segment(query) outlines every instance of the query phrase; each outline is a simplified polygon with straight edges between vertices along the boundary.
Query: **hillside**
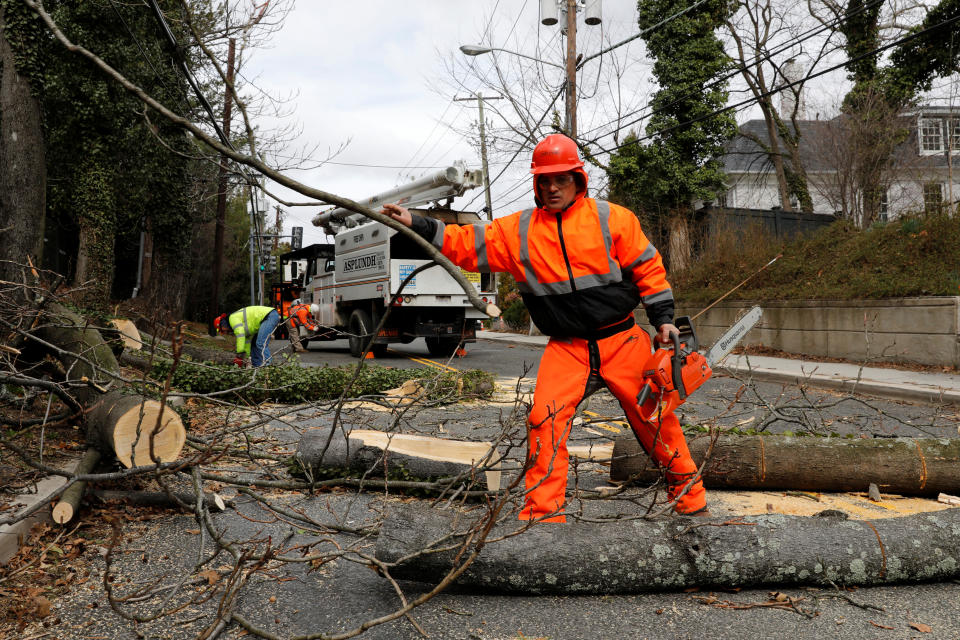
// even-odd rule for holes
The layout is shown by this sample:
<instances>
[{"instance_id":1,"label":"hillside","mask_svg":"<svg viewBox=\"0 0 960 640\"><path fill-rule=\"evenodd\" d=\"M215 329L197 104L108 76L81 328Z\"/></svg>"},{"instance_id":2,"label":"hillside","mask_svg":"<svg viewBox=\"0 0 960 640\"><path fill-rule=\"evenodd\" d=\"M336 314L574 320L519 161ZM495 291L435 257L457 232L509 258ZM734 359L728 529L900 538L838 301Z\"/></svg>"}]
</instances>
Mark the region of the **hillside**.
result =
<instances>
[{"instance_id":1,"label":"hillside","mask_svg":"<svg viewBox=\"0 0 960 640\"><path fill-rule=\"evenodd\" d=\"M791 243L779 244L761 234L748 232L713 239L712 245L692 268L669 276L680 302L702 305L716 300L752 274L758 274L727 298L757 300L887 298L910 296L960 296L960 216L919 215L900 219L862 231L846 221L841 221ZM780 252L783 256L761 273L756 272Z\"/></svg>"}]
</instances>

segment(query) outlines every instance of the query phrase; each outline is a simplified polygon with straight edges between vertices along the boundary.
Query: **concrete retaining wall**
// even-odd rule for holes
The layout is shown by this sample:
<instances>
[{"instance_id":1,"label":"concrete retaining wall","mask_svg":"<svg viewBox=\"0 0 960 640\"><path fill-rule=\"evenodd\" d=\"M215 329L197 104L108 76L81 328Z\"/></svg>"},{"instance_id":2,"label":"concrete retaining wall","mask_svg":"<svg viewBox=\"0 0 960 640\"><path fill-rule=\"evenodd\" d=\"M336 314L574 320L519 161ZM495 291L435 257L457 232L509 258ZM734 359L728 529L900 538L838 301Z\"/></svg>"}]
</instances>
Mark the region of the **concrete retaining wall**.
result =
<instances>
[{"instance_id":1,"label":"concrete retaining wall","mask_svg":"<svg viewBox=\"0 0 960 640\"><path fill-rule=\"evenodd\" d=\"M881 300L828 301L818 300L767 302L759 304L765 312L760 326L747 335L744 344L765 346L792 353L842 358L858 362L879 361L948 366L960 366L960 297L924 297ZM754 303L741 301L722 302L699 317L693 324L703 346L708 347ZM701 309L686 307L680 304L676 315L695 315Z\"/></svg>"}]
</instances>

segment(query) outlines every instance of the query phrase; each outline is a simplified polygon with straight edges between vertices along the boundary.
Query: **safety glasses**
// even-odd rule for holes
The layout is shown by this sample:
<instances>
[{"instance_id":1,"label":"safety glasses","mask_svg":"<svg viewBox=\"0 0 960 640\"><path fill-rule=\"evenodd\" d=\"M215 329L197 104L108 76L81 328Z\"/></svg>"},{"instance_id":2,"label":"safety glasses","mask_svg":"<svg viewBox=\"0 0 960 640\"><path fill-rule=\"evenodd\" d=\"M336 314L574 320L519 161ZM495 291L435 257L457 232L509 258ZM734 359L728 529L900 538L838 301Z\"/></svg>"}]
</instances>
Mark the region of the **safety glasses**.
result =
<instances>
[{"instance_id":1,"label":"safety glasses","mask_svg":"<svg viewBox=\"0 0 960 640\"><path fill-rule=\"evenodd\" d=\"M539 188L549 188L555 186L558 188L564 188L569 186L574 183L574 176L568 173L567 174L549 175L543 175L537 176L536 181Z\"/></svg>"}]
</instances>

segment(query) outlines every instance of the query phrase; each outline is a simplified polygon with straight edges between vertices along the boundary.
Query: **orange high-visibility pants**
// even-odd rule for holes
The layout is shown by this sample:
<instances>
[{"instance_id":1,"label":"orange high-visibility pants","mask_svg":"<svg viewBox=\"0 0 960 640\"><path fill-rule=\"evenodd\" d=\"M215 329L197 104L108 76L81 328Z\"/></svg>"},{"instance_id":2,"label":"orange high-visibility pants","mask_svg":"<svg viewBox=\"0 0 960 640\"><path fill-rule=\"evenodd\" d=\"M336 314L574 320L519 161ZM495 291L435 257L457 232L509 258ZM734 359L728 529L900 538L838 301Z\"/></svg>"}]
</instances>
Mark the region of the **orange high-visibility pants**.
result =
<instances>
[{"instance_id":1,"label":"orange high-visibility pants","mask_svg":"<svg viewBox=\"0 0 960 640\"><path fill-rule=\"evenodd\" d=\"M600 377L619 402L642 446L665 469L669 498L675 498L697 471L688 449L679 421L672 412L661 415L659 424L645 421L640 416L637 405L637 396L643 383L643 366L651 352L649 335L636 325L629 329L609 337L593 341L578 338L550 340L540 361L533 403L528 419L528 469L525 476L526 496L520 519L541 519L548 522L566 522L563 512L568 471L567 439L575 411L587 392L591 369ZM680 513L691 513L706 507L705 491L699 478L677 502L675 510Z\"/></svg>"}]
</instances>

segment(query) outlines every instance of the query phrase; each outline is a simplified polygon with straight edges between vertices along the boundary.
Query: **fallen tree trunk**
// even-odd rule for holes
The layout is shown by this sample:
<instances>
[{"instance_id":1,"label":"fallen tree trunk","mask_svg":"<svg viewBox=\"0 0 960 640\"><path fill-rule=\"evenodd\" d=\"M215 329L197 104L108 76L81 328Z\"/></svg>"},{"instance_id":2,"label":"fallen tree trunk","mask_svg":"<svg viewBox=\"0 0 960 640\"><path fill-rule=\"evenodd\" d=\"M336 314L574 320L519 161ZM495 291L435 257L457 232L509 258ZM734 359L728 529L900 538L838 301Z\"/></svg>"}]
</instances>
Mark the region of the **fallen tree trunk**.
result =
<instances>
[{"instance_id":1,"label":"fallen tree trunk","mask_svg":"<svg viewBox=\"0 0 960 640\"><path fill-rule=\"evenodd\" d=\"M960 490L960 439L908 438L855 439L781 436L720 436L702 477L707 488L786 489L829 492L864 491L874 482L883 492L905 495L936 495L941 492L956 493ZM639 482L653 482L660 473L631 433L616 438L610 472L611 480L621 482L634 477ZM705 436L689 441L690 452L698 466L703 462L711 438Z\"/></svg>"},{"instance_id":2,"label":"fallen tree trunk","mask_svg":"<svg viewBox=\"0 0 960 640\"><path fill-rule=\"evenodd\" d=\"M752 516L733 520L681 518L594 523L538 524L518 535L487 543L476 560L455 582L459 586L493 593L552 594L605 594L679 590L687 588L734 588L761 585L872 585L956 579L960 574L960 508L870 521L854 521L836 517ZM452 568L464 536L446 537L453 532L466 533L468 518L420 505L407 505L391 508L381 529L376 546L376 558L389 564L428 548L438 540L457 548L415 556L390 570L391 577L437 584ZM514 521L494 526L489 541L517 530L520 525Z\"/></svg>"},{"instance_id":3,"label":"fallen tree trunk","mask_svg":"<svg viewBox=\"0 0 960 640\"><path fill-rule=\"evenodd\" d=\"M499 490L501 477L500 458L489 442L447 440L418 435L390 433L371 430L352 429L347 436L341 428L331 432L331 427L319 427L308 430L302 435L295 455L296 459L308 475L327 477L331 472L345 472L355 474L364 474L368 477L402 477L406 479L430 479L443 477L462 476L478 486L493 490Z\"/></svg>"}]
</instances>

